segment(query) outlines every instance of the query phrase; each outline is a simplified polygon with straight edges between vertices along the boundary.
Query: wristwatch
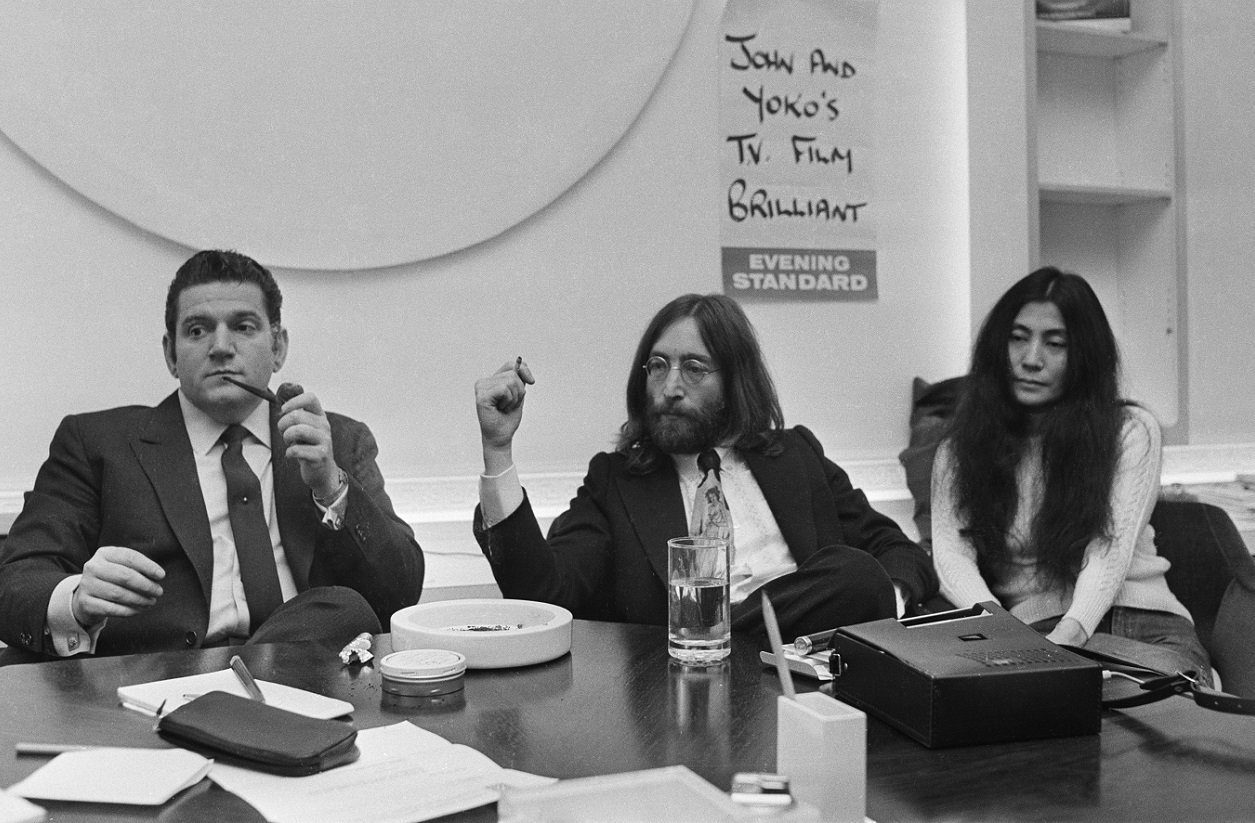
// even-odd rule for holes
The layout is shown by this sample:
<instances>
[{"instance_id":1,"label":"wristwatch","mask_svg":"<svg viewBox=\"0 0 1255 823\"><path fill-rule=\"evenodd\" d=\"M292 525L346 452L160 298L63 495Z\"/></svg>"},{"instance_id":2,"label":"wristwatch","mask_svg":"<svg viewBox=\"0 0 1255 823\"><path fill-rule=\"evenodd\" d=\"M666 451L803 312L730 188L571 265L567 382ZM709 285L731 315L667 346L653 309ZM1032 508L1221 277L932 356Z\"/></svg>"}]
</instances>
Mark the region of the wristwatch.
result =
<instances>
[{"instance_id":1,"label":"wristwatch","mask_svg":"<svg viewBox=\"0 0 1255 823\"><path fill-rule=\"evenodd\" d=\"M320 497L316 494L313 494L313 499L320 505L325 508L329 508L337 502L347 490L348 486L348 478L347 474L343 469L338 467L337 485L333 493L324 498Z\"/></svg>"}]
</instances>

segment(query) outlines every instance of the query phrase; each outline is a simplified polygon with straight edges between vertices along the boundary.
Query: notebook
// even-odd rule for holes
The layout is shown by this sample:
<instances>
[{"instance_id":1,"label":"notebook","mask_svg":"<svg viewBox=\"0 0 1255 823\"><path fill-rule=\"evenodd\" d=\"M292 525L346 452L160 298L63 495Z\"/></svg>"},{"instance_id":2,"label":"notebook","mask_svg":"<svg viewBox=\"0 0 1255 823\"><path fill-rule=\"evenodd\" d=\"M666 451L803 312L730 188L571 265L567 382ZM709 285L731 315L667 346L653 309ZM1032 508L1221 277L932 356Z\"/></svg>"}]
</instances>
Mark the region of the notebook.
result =
<instances>
[{"instance_id":1,"label":"notebook","mask_svg":"<svg viewBox=\"0 0 1255 823\"><path fill-rule=\"evenodd\" d=\"M214 761L182 749L116 748L101 747L93 749L60 754L8 790L13 794L34 799L138 805L162 805L180 791L198 782L208 774Z\"/></svg>"},{"instance_id":2,"label":"notebook","mask_svg":"<svg viewBox=\"0 0 1255 823\"><path fill-rule=\"evenodd\" d=\"M148 715L155 715L160 707L163 714L171 711L205 693L212 691L221 691L247 698L246 692L233 671L229 668L213 672L119 687L117 693L122 705ZM258 679L257 683L269 705L318 719L329 719L351 714L355 707L349 702L281 684Z\"/></svg>"}]
</instances>

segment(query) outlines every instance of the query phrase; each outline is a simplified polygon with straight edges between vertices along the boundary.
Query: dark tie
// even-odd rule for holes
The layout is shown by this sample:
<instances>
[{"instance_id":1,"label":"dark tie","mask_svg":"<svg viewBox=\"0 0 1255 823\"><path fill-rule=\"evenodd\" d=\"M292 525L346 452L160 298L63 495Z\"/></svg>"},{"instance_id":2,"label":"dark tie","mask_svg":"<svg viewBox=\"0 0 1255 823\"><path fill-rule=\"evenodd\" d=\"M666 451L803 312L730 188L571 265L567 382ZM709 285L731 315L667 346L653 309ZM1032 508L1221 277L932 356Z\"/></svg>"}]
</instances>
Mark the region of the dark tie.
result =
<instances>
[{"instance_id":1,"label":"dark tie","mask_svg":"<svg viewBox=\"0 0 1255 823\"><path fill-rule=\"evenodd\" d=\"M727 539L731 551L733 544L733 526L727 501L722 492L720 467L721 461L717 452L713 449L707 449L698 455L697 466L701 476L695 494L690 525L690 536L700 536L721 537Z\"/></svg>"},{"instance_id":2,"label":"dark tie","mask_svg":"<svg viewBox=\"0 0 1255 823\"><path fill-rule=\"evenodd\" d=\"M260 482L245 460L242 445L250 433L241 425L231 425L220 438L226 447L222 456L222 467L226 479L229 516L250 616L250 634L282 603L282 595L274 559L273 548L263 506Z\"/></svg>"}]
</instances>

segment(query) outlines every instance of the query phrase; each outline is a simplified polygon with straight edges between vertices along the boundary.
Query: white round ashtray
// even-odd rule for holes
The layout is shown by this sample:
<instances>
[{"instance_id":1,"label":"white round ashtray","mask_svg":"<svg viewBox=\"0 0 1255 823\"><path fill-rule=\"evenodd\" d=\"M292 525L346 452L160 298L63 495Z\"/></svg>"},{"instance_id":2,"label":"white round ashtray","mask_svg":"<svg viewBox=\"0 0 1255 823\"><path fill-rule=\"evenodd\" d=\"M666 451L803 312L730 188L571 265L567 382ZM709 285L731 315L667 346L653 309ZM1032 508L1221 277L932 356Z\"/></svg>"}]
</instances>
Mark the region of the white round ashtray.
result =
<instances>
[{"instance_id":1,"label":"white round ashtray","mask_svg":"<svg viewBox=\"0 0 1255 823\"><path fill-rule=\"evenodd\" d=\"M391 643L394 650L437 648L455 651L465 656L467 668L504 668L531 665L555 659L570 651L572 613L561 607L536 601L503 599L465 599L427 603L404 608L394 613L391 619Z\"/></svg>"}]
</instances>

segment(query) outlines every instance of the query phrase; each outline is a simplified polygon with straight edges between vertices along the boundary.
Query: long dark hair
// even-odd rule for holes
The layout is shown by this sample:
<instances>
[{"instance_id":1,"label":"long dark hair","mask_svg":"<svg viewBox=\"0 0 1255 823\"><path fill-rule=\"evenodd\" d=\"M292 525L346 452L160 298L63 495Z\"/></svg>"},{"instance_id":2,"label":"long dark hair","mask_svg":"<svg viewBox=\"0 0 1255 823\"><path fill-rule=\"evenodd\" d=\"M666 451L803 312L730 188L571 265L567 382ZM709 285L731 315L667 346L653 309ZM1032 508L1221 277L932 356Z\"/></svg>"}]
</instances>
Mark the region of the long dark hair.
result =
<instances>
[{"instance_id":1,"label":"long dark hair","mask_svg":"<svg viewBox=\"0 0 1255 823\"><path fill-rule=\"evenodd\" d=\"M1019 504L1015 472L1033 436L1040 437L1044 491L1042 503L1032 522L1029 549L1048 581L1070 583L1079 572L1086 546L1095 538L1111 536L1111 491L1119 455L1120 434L1125 412L1118 392L1120 355L1110 324L1092 288L1082 277L1045 266L1017 282L999 299L984 322L974 345L971 367L949 436L956 470L953 478L959 520L976 549L982 572L1008 560L1007 534ZM1060 399L1033 416L1015 400L1012 390L1009 341L1015 319L1026 303L1047 302L1056 305L1067 329L1067 365Z\"/></svg>"},{"instance_id":2,"label":"long dark hair","mask_svg":"<svg viewBox=\"0 0 1255 823\"><path fill-rule=\"evenodd\" d=\"M722 374L725 406L725 427L719 434L720 441L732 439L738 449L757 449L772 454L780 451L779 432L785 427L773 380L767 368L753 328L739 304L729 297L719 294L685 294L669 302L653 317L642 336L630 367L626 390L627 419L620 428L616 450L627 456L629 471L646 474L655 468L662 454L650 438L647 423L648 397L644 365L659 337L676 321L690 317L696 321L702 340Z\"/></svg>"}]
</instances>

